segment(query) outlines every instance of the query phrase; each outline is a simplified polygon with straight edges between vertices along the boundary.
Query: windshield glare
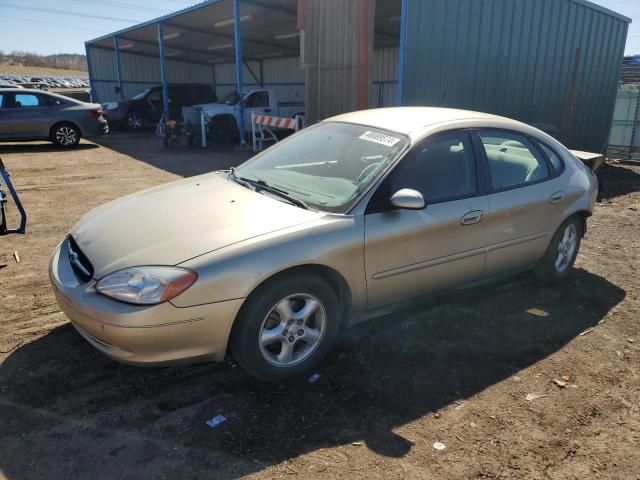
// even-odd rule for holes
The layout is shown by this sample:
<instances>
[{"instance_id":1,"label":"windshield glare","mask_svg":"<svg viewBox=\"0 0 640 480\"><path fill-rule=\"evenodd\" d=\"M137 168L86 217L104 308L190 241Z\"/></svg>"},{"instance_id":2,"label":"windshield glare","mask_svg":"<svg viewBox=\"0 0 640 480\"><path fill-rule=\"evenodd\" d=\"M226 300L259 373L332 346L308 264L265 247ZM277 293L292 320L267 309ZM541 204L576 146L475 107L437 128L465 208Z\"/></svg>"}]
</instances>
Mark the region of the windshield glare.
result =
<instances>
[{"instance_id":1,"label":"windshield glare","mask_svg":"<svg viewBox=\"0 0 640 480\"><path fill-rule=\"evenodd\" d=\"M402 135L370 127L346 123L330 122L322 122L306 129L278 143L238 167L235 171L236 175L256 181L263 181L271 186L279 189L317 209L339 213L344 213L351 202L373 182L396 158L403 150L408 141Z\"/></svg>"},{"instance_id":2,"label":"windshield glare","mask_svg":"<svg viewBox=\"0 0 640 480\"><path fill-rule=\"evenodd\" d=\"M144 90L132 97L133 100L138 100L142 99L149 93L151 89L149 88L148 88Z\"/></svg>"}]
</instances>

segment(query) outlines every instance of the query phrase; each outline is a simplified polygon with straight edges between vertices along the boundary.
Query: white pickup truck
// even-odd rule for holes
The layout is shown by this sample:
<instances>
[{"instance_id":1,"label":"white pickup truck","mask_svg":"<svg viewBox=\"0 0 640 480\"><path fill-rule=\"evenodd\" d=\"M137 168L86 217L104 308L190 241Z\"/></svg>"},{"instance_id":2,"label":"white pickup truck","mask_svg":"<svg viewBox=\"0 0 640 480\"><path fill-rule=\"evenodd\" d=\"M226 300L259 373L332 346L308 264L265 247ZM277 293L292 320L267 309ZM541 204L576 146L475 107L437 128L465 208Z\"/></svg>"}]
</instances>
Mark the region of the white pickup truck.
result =
<instances>
[{"instance_id":1,"label":"white pickup truck","mask_svg":"<svg viewBox=\"0 0 640 480\"><path fill-rule=\"evenodd\" d=\"M239 96L235 90L221 98L220 102L183 107L183 121L187 124L200 125L202 110L206 117L209 136L221 142L231 142L238 139L240 130L239 125L240 113ZM261 89L244 90L242 98L244 113L244 128L245 132L251 131L251 113L257 113L267 115L285 117L292 117L298 114L303 114L300 104L279 104L275 95L271 89Z\"/></svg>"}]
</instances>

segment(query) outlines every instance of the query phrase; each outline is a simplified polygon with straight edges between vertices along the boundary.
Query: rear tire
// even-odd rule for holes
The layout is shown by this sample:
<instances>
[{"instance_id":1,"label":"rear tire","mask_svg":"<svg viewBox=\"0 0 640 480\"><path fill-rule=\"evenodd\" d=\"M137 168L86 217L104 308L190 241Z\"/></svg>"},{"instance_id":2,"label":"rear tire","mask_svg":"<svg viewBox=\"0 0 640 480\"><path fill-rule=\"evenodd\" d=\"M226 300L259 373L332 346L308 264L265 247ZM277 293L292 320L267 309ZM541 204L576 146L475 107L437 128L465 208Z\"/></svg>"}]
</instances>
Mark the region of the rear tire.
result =
<instances>
[{"instance_id":1,"label":"rear tire","mask_svg":"<svg viewBox=\"0 0 640 480\"><path fill-rule=\"evenodd\" d=\"M51 130L50 137L51 141L56 145L62 148L72 148L78 145L81 137L79 129L74 125L68 122L64 122L55 125Z\"/></svg>"},{"instance_id":2,"label":"rear tire","mask_svg":"<svg viewBox=\"0 0 640 480\"><path fill-rule=\"evenodd\" d=\"M272 280L256 290L245 302L235 322L230 339L230 347L234 357L243 368L254 377L266 381L280 381L300 376L307 373L325 357L334 342L340 327L341 313L338 297L333 289L320 277L298 274L293 274Z\"/></svg>"},{"instance_id":3,"label":"rear tire","mask_svg":"<svg viewBox=\"0 0 640 480\"><path fill-rule=\"evenodd\" d=\"M583 221L576 215L568 218L558 229L554 235L544 255L534 269L534 273L538 279L550 283L564 279L570 272L574 264L578 254L583 234Z\"/></svg>"}]
</instances>

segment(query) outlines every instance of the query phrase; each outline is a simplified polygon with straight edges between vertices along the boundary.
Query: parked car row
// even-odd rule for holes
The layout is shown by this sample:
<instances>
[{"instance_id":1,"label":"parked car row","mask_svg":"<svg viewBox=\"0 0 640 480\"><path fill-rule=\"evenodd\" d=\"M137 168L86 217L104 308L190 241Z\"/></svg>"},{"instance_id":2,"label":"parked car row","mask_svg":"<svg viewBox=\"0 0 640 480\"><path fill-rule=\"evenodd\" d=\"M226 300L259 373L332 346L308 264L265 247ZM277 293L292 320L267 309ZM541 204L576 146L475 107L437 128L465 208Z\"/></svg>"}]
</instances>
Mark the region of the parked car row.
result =
<instances>
[{"instance_id":1,"label":"parked car row","mask_svg":"<svg viewBox=\"0 0 640 480\"><path fill-rule=\"evenodd\" d=\"M12 89L0 89L0 141L25 141L48 140L61 147L68 148L77 146L81 137L89 138L107 133L109 129L108 124L102 113L102 108L99 104L87 103L64 96L35 89L14 88Z\"/></svg>"},{"instance_id":2,"label":"parked car row","mask_svg":"<svg viewBox=\"0 0 640 480\"><path fill-rule=\"evenodd\" d=\"M155 125L160 121L163 110L162 86L155 86L144 90L130 99L119 102L112 102L101 105L82 101L85 97L76 98L18 85L0 84L0 141L22 141L49 140L62 147L73 147L77 145L81 137L90 138L96 135L107 133L109 129L109 123L115 127L123 127L130 130L138 130L148 125ZM210 103L218 100L213 86L204 84L177 84L168 86L170 117L175 118L182 114L183 107L200 103ZM6 77L0 77L0 81Z\"/></svg>"},{"instance_id":3,"label":"parked car row","mask_svg":"<svg viewBox=\"0 0 640 480\"><path fill-rule=\"evenodd\" d=\"M29 76L4 74L0 76L0 88L14 88L18 87L27 88L36 88L46 90L53 88L89 88L89 79L85 77L67 77L47 76L31 77Z\"/></svg>"},{"instance_id":4,"label":"parked car row","mask_svg":"<svg viewBox=\"0 0 640 480\"><path fill-rule=\"evenodd\" d=\"M145 89L132 97L118 102L108 102L103 104L103 110L107 119L112 127L116 128L121 127L131 131L140 130L148 126L157 124L160 120L164 111L162 86L154 86ZM207 84L168 84L169 108L169 118L175 120L181 119L182 114L182 108L198 104L217 102L215 86Z\"/></svg>"}]
</instances>

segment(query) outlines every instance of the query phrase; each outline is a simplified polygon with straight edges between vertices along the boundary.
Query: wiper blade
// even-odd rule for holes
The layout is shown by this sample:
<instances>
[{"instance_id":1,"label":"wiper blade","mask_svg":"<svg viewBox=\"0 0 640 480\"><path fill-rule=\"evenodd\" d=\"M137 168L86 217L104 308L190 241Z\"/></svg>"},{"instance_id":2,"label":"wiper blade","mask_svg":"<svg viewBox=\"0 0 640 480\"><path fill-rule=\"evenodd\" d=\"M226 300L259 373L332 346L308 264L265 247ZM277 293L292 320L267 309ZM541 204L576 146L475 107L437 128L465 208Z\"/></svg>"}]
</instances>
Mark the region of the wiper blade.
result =
<instances>
[{"instance_id":1,"label":"wiper blade","mask_svg":"<svg viewBox=\"0 0 640 480\"><path fill-rule=\"evenodd\" d=\"M253 183L250 179L243 178L236 175L234 166L233 168L232 166L229 171L228 178L230 178L237 183L248 188L250 188Z\"/></svg>"},{"instance_id":2,"label":"wiper blade","mask_svg":"<svg viewBox=\"0 0 640 480\"><path fill-rule=\"evenodd\" d=\"M276 187L269 185L263 180L253 181L261 188L279 197L284 199L297 206L304 209L308 210L309 206L303 201L296 198L292 196L287 192Z\"/></svg>"},{"instance_id":3,"label":"wiper blade","mask_svg":"<svg viewBox=\"0 0 640 480\"><path fill-rule=\"evenodd\" d=\"M297 206L304 209L309 210L309 206L305 202L294 197L284 190L275 187L268 184L263 180L254 180L236 175L234 167L231 167L229 176L238 183L247 187L252 185L257 193L263 190L265 190L276 196L280 197Z\"/></svg>"}]
</instances>

